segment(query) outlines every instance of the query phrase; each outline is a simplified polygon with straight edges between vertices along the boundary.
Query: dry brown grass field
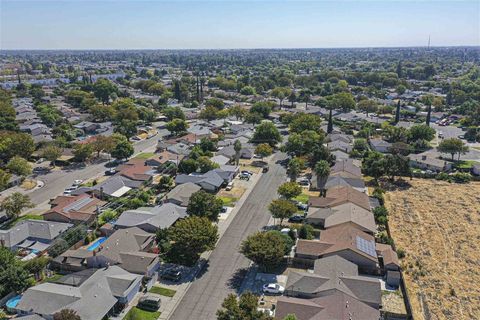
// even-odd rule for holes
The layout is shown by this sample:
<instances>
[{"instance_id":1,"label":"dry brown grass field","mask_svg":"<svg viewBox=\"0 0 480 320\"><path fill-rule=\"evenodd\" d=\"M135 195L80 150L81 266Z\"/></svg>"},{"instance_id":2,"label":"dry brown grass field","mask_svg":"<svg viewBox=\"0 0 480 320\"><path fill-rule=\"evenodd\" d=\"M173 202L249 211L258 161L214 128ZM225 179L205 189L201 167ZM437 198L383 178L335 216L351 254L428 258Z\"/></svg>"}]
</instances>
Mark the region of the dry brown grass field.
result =
<instances>
[{"instance_id":1,"label":"dry brown grass field","mask_svg":"<svg viewBox=\"0 0 480 320\"><path fill-rule=\"evenodd\" d=\"M389 225L396 246L405 250L407 256L401 260L404 272L408 294L411 301L414 319L443 319L480 319L480 183L457 184L433 180L415 179L410 181L411 187L401 190L387 191L386 196L386 206L390 212Z\"/></svg>"}]
</instances>

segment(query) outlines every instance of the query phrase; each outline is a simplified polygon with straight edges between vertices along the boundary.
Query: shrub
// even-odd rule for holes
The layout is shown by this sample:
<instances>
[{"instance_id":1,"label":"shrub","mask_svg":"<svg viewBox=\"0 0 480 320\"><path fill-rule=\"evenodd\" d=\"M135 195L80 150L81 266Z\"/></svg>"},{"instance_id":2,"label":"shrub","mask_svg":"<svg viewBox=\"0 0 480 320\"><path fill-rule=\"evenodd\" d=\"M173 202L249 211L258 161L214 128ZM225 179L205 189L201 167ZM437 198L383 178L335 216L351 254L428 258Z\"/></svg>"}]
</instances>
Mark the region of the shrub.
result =
<instances>
[{"instance_id":1,"label":"shrub","mask_svg":"<svg viewBox=\"0 0 480 320\"><path fill-rule=\"evenodd\" d=\"M452 175L451 176L454 182L459 183L467 183L471 181L472 177L469 173L457 172Z\"/></svg>"},{"instance_id":2,"label":"shrub","mask_svg":"<svg viewBox=\"0 0 480 320\"><path fill-rule=\"evenodd\" d=\"M397 255L399 259L403 259L405 256L406 255L405 250L401 249L402 248L397 248Z\"/></svg>"},{"instance_id":3,"label":"shrub","mask_svg":"<svg viewBox=\"0 0 480 320\"><path fill-rule=\"evenodd\" d=\"M300 228L298 232L298 236L300 239L304 239L311 240L314 238L314 229L311 225L305 224L303 224Z\"/></svg>"}]
</instances>

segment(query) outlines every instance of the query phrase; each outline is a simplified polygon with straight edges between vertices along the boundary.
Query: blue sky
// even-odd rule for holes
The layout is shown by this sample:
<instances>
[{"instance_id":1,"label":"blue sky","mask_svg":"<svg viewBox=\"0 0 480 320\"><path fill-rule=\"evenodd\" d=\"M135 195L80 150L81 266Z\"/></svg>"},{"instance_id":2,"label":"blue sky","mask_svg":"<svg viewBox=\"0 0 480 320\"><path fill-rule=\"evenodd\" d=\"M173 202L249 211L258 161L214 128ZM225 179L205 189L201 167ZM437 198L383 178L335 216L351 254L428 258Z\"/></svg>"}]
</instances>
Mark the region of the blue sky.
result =
<instances>
[{"instance_id":1,"label":"blue sky","mask_svg":"<svg viewBox=\"0 0 480 320\"><path fill-rule=\"evenodd\" d=\"M411 46L425 46L430 34L432 46L480 45L480 1L361 1L332 1L266 0L262 1L230 0L204 1L122 0L118 1L76 0L48 1L0 0L0 49L123 49L243 48L356 47Z\"/></svg>"}]
</instances>

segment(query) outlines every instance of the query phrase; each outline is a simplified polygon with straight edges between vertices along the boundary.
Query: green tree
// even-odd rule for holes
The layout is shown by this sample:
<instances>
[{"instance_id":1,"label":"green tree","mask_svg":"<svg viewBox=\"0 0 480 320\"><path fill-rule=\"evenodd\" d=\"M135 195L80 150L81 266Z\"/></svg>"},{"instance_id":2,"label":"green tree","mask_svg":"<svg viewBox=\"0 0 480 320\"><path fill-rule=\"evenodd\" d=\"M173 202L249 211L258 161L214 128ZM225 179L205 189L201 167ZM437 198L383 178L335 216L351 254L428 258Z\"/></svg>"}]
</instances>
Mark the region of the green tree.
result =
<instances>
[{"instance_id":1,"label":"green tree","mask_svg":"<svg viewBox=\"0 0 480 320\"><path fill-rule=\"evenodd\" d=\"M298 196L302 193L302 189L300 185L298 183L294 182L286 182L279 186L279 187L277 191L279 195L283 197L284 198L289 200Z\"/></svg>"},{"instance_id":2,"label":"green tree","mask_svg":"<svg viewBox=\"0 0 480 320\"><path fill-rule=\"evenodd\" d=\"M255 95L256 93L255 88L251 86L244 86L240 91L241 94L246 95Z\"/></svg>"},{"instance_id":3,"label":"green tree","mask_svg":"<svg viewBox=\"0 0 480 320\"><path fill-rule=\"evenodd\" d=\"M270 102L266 102L262 101L263 102L257 102L251 107L250 112L250 113L254 113L261 114L264 119L268 117L272 110L273 106L274 105Z\"/></svg>"},{"instance_id":4,"label":"green tree","mask_svg":"<svg viewBox=\"0 0 480 320\"><path fill-rule=\"evenodd\" d=\"M296 180L298 176L306 167L305 160L301 158L297 157L293 157L295 158L290 159L288 165L288 173L292 182L296 181Z\"/></svg>"},{"instance_id":5,"label":"green tree","mask_svg":"<svg viewBox=\"0 0 480 320\"><path fill-rule=\"evenodd\" d=\"M97 153L97 157L99 157L101 152L105 152L110 154L114 149L116 145L116 142L114 137L110 136L97 135L96 138L92 143L92 145L93 151Z\"/></svg>"},{"instance_id":6,"label":"green tree","mask_svg":"<svg viewBox=\"0 0 480 320\"><path fill-rule=\"evenodd\" d=\"M259 155L262 159L272 154L273 153L273 149L270 145L266 143L258 144L255 150L255 154Z\"/></svg>"},{"instance_id":7,"label":"green tree","mask_svg":"<svg viewBox=\"0 0 480 320\"><path fill-rule=\"evenodd\" d=\"M340 92L330 97L331 101L330 100L331 106L335 109L340 109L344 112L347 112L355 108L355 101L352 94L347 92Z\"/></svg>"},{"instance_id":8,"label":"green tree","mask_svg":"<svg viewBox=\"0 0 480 320\"><path fill-rule=\"evenodd\" d=\"M218 109L212 106L208 106L202 110L201 111L199 115L199 118L204 119L208 121L211 121L217 119L219 111Z\"/></svg>"},{"instance_id":9,"label":"green tree","mask_svg":"<svg viewBox=\"0 0 480 320\"><path fill-rule=\"evenodd\" d=\"M237 120L242 119L245 117L247 112L246 109L245 109L239 105L234 105L228 109L230 115L235 117Z\"/></svg>"},{"instance_id":10,"label":"green tree","mask_svg":"<svg viewBox=\"0 0 480 320\"><path fill-rule=\"evenodd\" d=\"M314 239L314 233L313 235L314 229L311 225L307 224L304 224L299 228L298 233L298 237L301 239L311 240Z\"/></svg>"},{"instance_id":11,"label":"green tree","mask_svg":"<svg viewBox=\"0 0 480 320\"><path fill-rule=\"evenodd\" d=\"M7 188L9 182L11 177L11 174L8 172L2 169L0 169L0 191L2 191Z\"/></svg>"},{"instance_id":12,"label":"green tree","mask_svg":"<svg viewBox=\"0 0 480 320\"><path fill-rule=\"evenodd\" d=\"M92 143L78 144L78 143L74 145L73 152L75 161L80 162L84 162L91 158L93 154L94 150L93 145Z\"/></svg>"},{"instance_id":13,"label":"green tree","mask_svg":"<svg viewBox=\"0 0 480 320\"><path fill-rule=\"evenodd\" d=\"M15 156L19 156L25 159L29 159L32 154L35 150L35 144L30 134L23 133L19 133L7 131L0 131L0 159L6 162L10 159Z\"/></svg>"},{"instance_id":14,"label":"green tree","mask_svg":"<svg viewBox=\"0 0 480 320\"><path fill-rule=\"evenodd\" d=\"M11 173L22 176L27 176L32 173L32 168L28 161L23 158L19 156L14 156L14 157L10 159L6 166L6 167Z\"/></svg>"},{"instance_id":15,"label":"green tree","mask_svg":"<svg viewBox=\"0 0 480 320\"><path fill-rule=\"evenodd\" d=\"M111 156L115 158L116 159L127 159L134 154L134 149L132 143L125 139L126 140L119 141L111 152Z\"/></svg>"},{"instance_id":16,"label":"green tree","mask_svg":"<svg viewBox=\"0 0 480 320\"><path fill-rule=\"evenodd\" d=\"M236 140L235 140L234 144L235 158L235 162L237 166L239 164L240 154L242 149L242 145L240 141L238 139Z\"/></svg>"},{"instance_id":17,"label":"green tree","mask_svg":"<svg viewBox=\"0 0 480 320\"><path fill-rule=\"evenodd\" d=\"M197 163L198 163L198 167L201 173L205 173L209 171L214 169L219 168L219 165L216 163L210 160L209 157L205 156L202 156L198 158Z\"/></svg>"},{"instance_id":18,"label":"green tree","mask_svg":"<svg viewBox=\"0 0 480 320\"><path fill-rule=\"evenodd\" d=\"M96 98L100 100L103 104L108 104L109 100L113 95L113 94L118 92L118 88L112 82L107 79L98 79L93 86L93 92Z\"/></svg>"},{"instance_id":19,"label":"green tree","mask_svg":"<svg viewBox=\"0 0 480 320\"><path fill-rule=\"evenodd\" d=\"M398 154L390 154L385 156L384 161L383 168L385 168L385 175L387 175L391 181L395 181L394 180L396 176L411 176L411 169L409 165L409 161L407 157L402 156Z\"/></svg>"},{"instance_id":20,"label":"green tree","mask_svg":"<svg viewBox=\"0 0 480 320\"><path fill-rule=\"evenodd\" d=\"M179 220L175 225L170 228L168 237L172 245L170 250L169 255L172 260L185 265L193 265L198 259L201 253L207 250L212 250L217 242L218 236L218 229L208 218L202 217L192 216L185 219Z\"/></svg>"},{"instance_id":21,"label":"green tree","mask_svg":"<svg viewBox=\"0 0 480 320\"><path fill-rule=\"evenodd\" d=\"M174 119L166 124L166 129L170 131L171 133L175 135L179 135L182 133L186 132L188 125L186 122L186 121L179 119Z\"/></svg>"},{"instance_id":22,"label":"green tree","mask_svg":"<svg viewBox=\"0 0 480 320\"><path fill-rule=\"evenodd\" d=\"M192 216L206 217L213 221L218 221L218 216L220 213L223 206L223 201L212 194L206 192L201 190L192 194L189 200L187 208L187 213Z\"/></svg>"},{"instance_id":23,"label":"green tree","mask_svg":"<svg viewBox=\"0 0 480 320\"><path fill-rule=\"evenodd\" d=\"M0 246L0 296L4 297L6 295L11 292L21 292L31 284L29 280L29 275L22 265L21 261L17 258L15 254L7 248Z\"/></svg>"},{"instance_id":24,"label":"green tree","mask_svg":"<svg viewBox=\"0 0 480 320\"><path fill-rule=\"evenodd\" d=\"M382 153L372 151L367 154L367 156L363 158L362 165L362 170L365 174L370 176L373 177L378 183L378 179L384 175L385 173L385 166L384 157Z\"/></svg>"},{"instance_id":25,"label":"green tree","mask_svg":"<svg viewBox=\"0 0 480 320\"><path fill-rule=\"evenodd\" d=\"M321 132L321 119L318 115L301 113L296 115L290 124L289 128L290 132L297 133L301 133L307 130L313 131L319 133Z\"/></svg>"},{"instance_id":26,"label":"green tree","mask_svg":"<svg viewBox=\"0 0 480 320\"><path fill-rule=\"evenodd\" d=\"M33 208L34 204L30 200L29 196L23 194L19 192L15 192L5 198L4 198L0 205L0 209L5 212L7 216L11 219L15 219L19 216L23 209L29 208Z\"/></svg>"},{"instance_id":27,"label":"green tree","mask_svg":"<svg viewBox=\"0 0 480 320\"><path fill-rule=\"evenodd\" d=\"M163 109L162 113L166 116L169 121L170 121L174 119L178 119L185 120L186 118L184 113L180 107L168 107L164 109Z\"/></svg>"},{"instance_id":28,"label":"green tree","mask_svg":"<svg viewBox=\"0 0 480 320\"><path fill-rule=\"evenodd\" d=\"M460 160L460 156L461 154L465 154L469 149L467 145L460 139L456 138L450 138L442 140L438 146L438 151L442 153L447 153L451 154L452 160L453 161L454 160L454 156L458 153L458 160Z\"/></svg>"},{"instance_id":29,"label":"green tree","mask_svg":"<svg viewBox=\"0 0 480 320\"><path fill-rule=\"evenodd\" d=\"M358 102L357 107L360 110L366 112L367 117L369 113L375 113L377 110L377 105L375 101L369 99L365 99Z\"/></svg>"},{"instance_id":30,"label":"green tree","mask_svg":"<svg viewBox=\"0 0 480 320\"><path fill-rule=\"evenodd\" d=\"M276 233L264 232L258 232L247 237L247 239L242 242L240 252L259 266L265 271L271 270L281 264L283 260L286 245L283 237Z\"/></svg>"},{"instance_id":31,"label":"green tree","mask_svg":"<svg viewBox=\"0 0 480 320\"><path fill-rule=\"evenodd\" d=\"M216 314L217 316L217 320L273 320L273 318L258 310L258 296L248 291L241 294L238 300L236 294L229 294L225 299L222 304L222 309L218 310Z\"/></svg>"},{"instance_id":32,"label":"green tree","mask_svg":"<svg viewBox=\"0 0 480 320\"><path fill-rule=\"evenodd\" d=\"M49 144L41 149L39 151L40 156L55 165L55 161L60 157L63 151L62 148L59 147L53 144Z\"/></svg>"},{"instance_id":33,"label":"green tree","mask_svg":"<svg viewBox=\"0 0 480 320\"><path fill-rule=\"evenodd\" d=\"M198 162L194 159L184 159L179 163L178 170L181 173L189 174L197 171L199 166Z\"/></svg>"},{"instance_id":34,"label":"green tree","mask_svg":"<svg viewBox=\"0 0 480 320\"><path fill-rule=\"evenodd\" d=\"M291 201L284 199L276 199L271 202L268 208L273 218L278 219L280 219L280 225L282 225L284 219L288 219L289 218L295 214L297 210L297 208Z\"/></svg>"},{"instance_id":35,"label":"green tree","mask_svg":"<svg viewBox=\"0 0 480 320\"><path fill-rule=\"evenodd\" d=\"M116 110L110 105L97 104L89 108L89 112L95 120L103 122L105 121L109 121L113 120Z\"/></svg>"},{"instance_id":36,"label":"green tree","mask_svg":"<svg viewBox=\"0 0 480 320\"><path fill-rule=\"evenodd\" d=\"M409 141L414 141L421 140L432 141L435 136L435 129L432 128L425 124L420 124L422 125L415 125L411 127L408 131Z\"/></svg>"},{"instance_id":37,"label":"green tree","mask_svg":"<svg viewBox=\"0 0 480 320\"><path fill-rule=\"evenodd\" d=\"M292 92L290 88L286 87L277 87L273 89L272 88L271 95L274 97L280 100L280 106L281 108L283 104L283 100L288 97L291 93Z\"/></svg>"},{"instance_id":38,"label":"green tree","mask_svg":"<svg viewBox=\"0 0 480 320\"><path fill-rule=\"evenodd\" d=\"M318 189L319 187L321 191L321 195L326 196L326 190L324 186L330 174L330 167L329 163L325 160L320 160L315 164L314 171L316 175Z\"/></svg>"},{"instance_id":39,"label":"green tree","mask_svg":"<svg viewBox=\"0 0 480 320\"><path fill-rule=\"evenodd\" d=\"M252 140L255 143L267 143L271 146L273 147L278 143L282 142L282 138L278 130L272 122L263 122L257 126L254 133Z\"/></svg>"}]
</instances>

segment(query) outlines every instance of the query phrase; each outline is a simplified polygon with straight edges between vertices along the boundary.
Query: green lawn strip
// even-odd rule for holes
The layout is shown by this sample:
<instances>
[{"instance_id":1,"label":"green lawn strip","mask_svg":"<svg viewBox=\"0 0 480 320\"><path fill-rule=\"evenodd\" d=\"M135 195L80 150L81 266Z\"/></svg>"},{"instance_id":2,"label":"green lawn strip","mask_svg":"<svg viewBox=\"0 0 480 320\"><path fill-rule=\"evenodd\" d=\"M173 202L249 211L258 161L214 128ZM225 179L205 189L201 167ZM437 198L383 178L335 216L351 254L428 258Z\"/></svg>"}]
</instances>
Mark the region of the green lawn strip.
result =
<instances>
[{"instance_id":1,"label":"green lawn strip","mask_svg":"<svg viewBox=\"0 0 480 320\"><path fill-rule=\"evenodd\" d=\"M238 199L234 197L224 197L220 196L222 197L217 197L223 201L224 206L233 207Z\"/></svg>"},{"instance_id":2,"label":"green lawn strip","mask_svg":"<svg viewBox=\"0 0 480 320\"><path fill-rule=\"evenodd\" d=\"M166 288L157 286L153 286L149 291L151 293L153 293L169 297L173 297L175 295L176 291L171 289Z\"/></svg>"},{"instance_id":3,"label":"green lawn strip","mask_svg":"<svg viewBox=\"0 0 480 320\"><path fill-rule=\"evenodd\" d=\"M44 281L47 282L55 282L64 276L61 274L55 274L51 277L47 278L46 277Z\"/></svg>"},{"instance_id":4,"label":"green lawn strip","mask_svg":"<svg viewBox=\"0 0 480 320\"><path fill-rule=\"evenodd\" d=\"M135 156L136 159L148 159L155 155L155 153L147 152L143 153L141 153Z\"/></svg>"},{"instance_id":5,"label":"green lawn strip","mask_svg":"<svg viewBox=\"0 0 480 320\"><path fill-rule=\"evenodd\" d=\"M156 311L149 311L143 310L137 307L132 307L123 319L126 320L156 320L161 314L160 312Z\"/></svg>"},{"instance_id":6,"label":"green lawn strip","mask_svg":"<svg viewBox=\"0 0 480 320\"><path fill-rule=\"evenodd\" d=\"M302 193L302 194L294 198L294 200L296 200L303 203L308 203L309 196L306 194Z\"/></svg>"},{"instance_id":7,"label":"green lawn strip","mask_svg":"<svg viewBox=\"0 0 480 320\"><path fill-rule=\"evenodd\" d=\"M39 215L31 215L27 214L19 217L11 221L4 225L3 229L8 229L12 227L16 224L22 221L31 219L32 220L43 220L43 216Z\"/></svg>"},{"instance_id":8,"label":"green lawn strip","mask_svg":"<svg viewBox=\"0 0 480 320\"><path fill-rule=\"evenodd\" d=\"M470 160L464 160L466 161L462 161L456 162L454 166L457 168L462 169L470 169L472 168L474 164L478 163L478 162Z\"/></svg>"}]
</instances>

